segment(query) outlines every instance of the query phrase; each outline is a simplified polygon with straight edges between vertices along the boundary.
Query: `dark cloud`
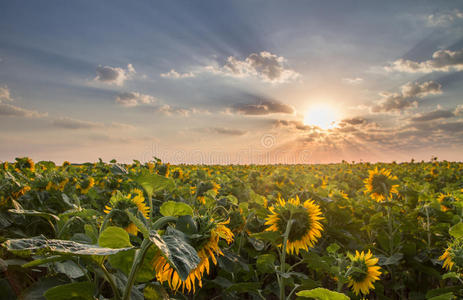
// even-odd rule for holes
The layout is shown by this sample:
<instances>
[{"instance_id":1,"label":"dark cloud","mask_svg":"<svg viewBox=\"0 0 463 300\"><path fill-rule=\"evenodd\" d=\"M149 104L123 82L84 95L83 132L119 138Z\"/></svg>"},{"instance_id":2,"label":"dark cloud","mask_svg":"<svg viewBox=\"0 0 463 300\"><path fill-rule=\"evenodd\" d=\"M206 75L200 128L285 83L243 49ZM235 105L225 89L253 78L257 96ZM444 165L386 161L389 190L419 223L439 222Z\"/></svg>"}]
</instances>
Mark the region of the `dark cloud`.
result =
<instances>
[{"instance_id":1,"label":"dark cloud","mask_svg":"<svg viewBox=\"0 0 463 300\"><path fill-rule=\"evenodd\" d=\"M241 136L247 133L247 131L239 130L240 129L222 128L216 127L214 128L210 128L211 131L218 134L236 136Z\"/></svg>"},{"instance_id":2,"label":"dark cloud","mask_svg":"<svg viewBox=\"0 0 463 300\"><path fill-rule=\"evenodd\" d=\"M250 115L266 115L278 113L287 114L291 114L295 112L293 107L278 101L269 99L261 98L260 100L258 97L254 103L239 103L232 106L232 110L239 114Z\"/></svg>"},{"instance_id":3,"label":"dark cloud","mask_svg":"<svg viewBox=\"0 0 463 300\"><path fill-rule=\"evenodd\" d=\"M123 69L119 67L103 66L98 66L96 70L97 76L93 80L103 82L105 83L119 85L119 86L123 85L124 81L130 78L136 72L132 64L128 64L127 69Z\"/></svg>"}]
</instances>

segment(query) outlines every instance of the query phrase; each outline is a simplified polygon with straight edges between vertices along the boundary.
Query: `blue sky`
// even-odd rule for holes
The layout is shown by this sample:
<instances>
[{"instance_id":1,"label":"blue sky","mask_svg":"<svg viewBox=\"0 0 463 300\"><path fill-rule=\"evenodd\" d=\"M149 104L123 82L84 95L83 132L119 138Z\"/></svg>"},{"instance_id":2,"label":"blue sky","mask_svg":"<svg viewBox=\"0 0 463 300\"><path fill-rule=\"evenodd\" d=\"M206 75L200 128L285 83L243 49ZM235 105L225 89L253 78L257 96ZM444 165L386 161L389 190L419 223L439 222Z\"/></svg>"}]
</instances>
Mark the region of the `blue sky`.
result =
<instances>
[{"instance_id":1,"label":"blue sky","mask_svg":"<svg viewBox=\"0 0 463 300\"><path fill-rule=\"evenodd\" d=\"M77 162L116 159L129 163L132 159L149 160L153 155L175 163L311 163L359 160L378 161L429 159L433 154L443 159L459 160L463 138L463 3L455 1L249 1L2 1L0 8L0 161L26 155L38 160L73 161Z\"/></svg>"}]
</instances>

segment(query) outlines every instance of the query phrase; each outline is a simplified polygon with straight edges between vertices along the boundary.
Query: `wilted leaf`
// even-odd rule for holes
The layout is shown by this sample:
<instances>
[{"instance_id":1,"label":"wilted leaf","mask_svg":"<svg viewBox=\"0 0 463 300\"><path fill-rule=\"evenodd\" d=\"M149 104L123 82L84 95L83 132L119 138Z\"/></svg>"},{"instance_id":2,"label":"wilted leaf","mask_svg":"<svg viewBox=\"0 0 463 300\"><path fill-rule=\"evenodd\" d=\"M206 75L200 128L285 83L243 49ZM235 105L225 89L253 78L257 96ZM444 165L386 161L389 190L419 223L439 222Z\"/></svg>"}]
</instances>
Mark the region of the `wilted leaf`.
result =
<instances>
[{"instance_id":1,"label":"wilted leaf","mask_svg":"<svg viewBox=\"0 0 463 300\"><path fill-rule=\"evenodd\" d=\"M159 249L168 260L170 265L176 269L182 280L186 280L191 270L192 270L198 266L200 259L196 251L186 240L183 233L175 229L168 227L166 231L166 234L161 237L155 232L150 232L150 239Z\"/></svg>"},{"instance_id":2,"label":"wilted leaf","mask_svg":"<svg viewBox=\"0 0 463 300\"><path fill-rule=\"evenodd\" d=\"M8 251L15 252L45 250L54 253L82 255L93 255L102 256L111 255L123 251L131 250L133 247L122 248L116 249L100 247L96 245L91 245L79 243L73 241L52 239L48 239L43 236L20 239L14 239L8 240L2 244Z\"/></svg>"},{"instance_id":3,"label":"wilted leaf","mask_svg":"<svg viewBox=\"0 0 463 300\"><path fill-rule=\"evenodd\" d=\"M57 216L53 214L39 211L33 210L14 209L9 209L8 211L12 213L19 214L44 217L48 219L52 218L58 221L61 219Z\"/></svg>"}]
</instances>

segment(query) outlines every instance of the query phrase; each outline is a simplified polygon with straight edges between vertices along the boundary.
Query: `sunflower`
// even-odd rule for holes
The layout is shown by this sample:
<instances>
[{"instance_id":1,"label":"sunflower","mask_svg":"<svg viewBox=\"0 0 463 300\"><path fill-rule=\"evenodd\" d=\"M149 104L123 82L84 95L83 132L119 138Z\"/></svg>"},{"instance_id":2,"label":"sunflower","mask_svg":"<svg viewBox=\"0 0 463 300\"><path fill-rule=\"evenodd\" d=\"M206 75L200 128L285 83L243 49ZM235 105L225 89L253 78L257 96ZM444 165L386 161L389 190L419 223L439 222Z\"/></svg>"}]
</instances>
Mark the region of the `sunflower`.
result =
<instances>
[{"instance_id":1,"label":"sunflower","mask_svg":"<svg viewBox=\"0 0 463 300\"><path fill-rule=\"evenodd\" d=\"M80 184L78 184L76 185L76 189L79 189L81 192L81 194L87 194L91 187L92 189L93 185L94 187L95 181L91 176L90 178L86 179Z\"/></svg>"},{"instance_id":2,"label":"sunflower","mask_svg":"<svg viewBox=\"0 0 463 300\"><path fill-rule=\"evenodd\" d=\"M299 254L299 250L302 249L308 250L308 247L314 247L314 245L321 236L321 232L323 228L319 220L322 220L321 213L319 206L315 204L313 200L308 200L301 204L299 198L297 195L296 198L290 198L287 202L283 199L279 198L277 204L269 208L271 213L266 219L265 225L271 225L265 231L275 231L284 234L289 220L291 219L295 220L291 227L287 241L286 248L287 253L294 253Z\"/></svg>"},{"instance_id":3,"label":"sunflower","mask_svg":"<svg viewBox=\"0 0 463 300\"><path fill-rule=\"evenodd\" d=\"M200 261L195 269L191 270L187 278L183 281L176 270L172 267L164 256L158 255L153 261L153 266L156 273L156 277L159 282L162 283L167 281L171 290L176 291L181 287L183 293L186 287L188 292L195 292L196 280L198 281L198 286L202 288L202 279L204 272L209 275L210 267L209 258L215 266L216 265L218 256L223 254L218 244L220 238L224 239L229 245L233 240L234 236L228 227L224 226L230 222L229 221L216 223L212 230L210 230L210 235L206 242L201 245L197 251Z\"/></svg>"},{"instance_id":4,"label":"sunflower","mask_svg":"<svg viewBox=\"0 0 463 300\"><path fill-rule=\"evenodd\" d=\"M443 261L443 268L445 268L447 270L451 270L454 265L454 262L452 261L451 252L451 248L447 248L443 254L438 258Z\"/></svg>"},{"instance_id":5,"label":"sunflower","mask_svg":"<svg viewBox=\"0 0 463 300\"><path fill-rule=\"evenodd\" d=\"M108 214L114 209L117 209L117 213L116 211L111 219L115 223L123 227L129 234L136 235L138 230L135 224L131 222L125 211L127 209L140 212L148 220L149 208L144 202L143 192L139 189L135 189L131 191L135 195L129 194L125 196L118 191L111 197L109 205L105 206L104 212Z\"/></svg>"},{"instance_id":6,"label":"sunflower","mask_svg":"<svg viewBox=\"0 0 463 300\"><path fill-rule=\"evenodd\" d=\"M442 211L448 211L448 210L453 208L454 206L455 199L453 198L451 194L445 194L441 193L438 197L437 200L439 201L441 208Z\"/></svg>"},{"instance_id":7,"label":"sunflower","mask_svg":"<svg viewBox=\"0 0 463 300\"><path fill-rule=\"evenodd\" d=\"M399 194L397 189L399 185L393 183L393 181L397 180L397 176L392 176L390 170L383 169L379 170L377 167L373 170L369 170L369 177L364 180L366 191L366 193L370 193L371 198L379 202L384 201L387 196L392 197L393 194Z\"/></svg>"},{"instance_id":8,"label":"sunflower","mask_svg":"<svg viewBox=\"0 0 463 300\"><path fill-rule=\"evenodd\" d=\"M380 267L376 265L378 261L378 258L373 257L369 249L366 254L362 251L360 254L357 250L355 257L351 258L352 261L350 270L349 281L348 286L351 287L356 295L358 295L360 291L364 295L368 294L370 289L374 289L373 282L379 279L381 272L379 271Z\"/></svg>"}]
</instances>

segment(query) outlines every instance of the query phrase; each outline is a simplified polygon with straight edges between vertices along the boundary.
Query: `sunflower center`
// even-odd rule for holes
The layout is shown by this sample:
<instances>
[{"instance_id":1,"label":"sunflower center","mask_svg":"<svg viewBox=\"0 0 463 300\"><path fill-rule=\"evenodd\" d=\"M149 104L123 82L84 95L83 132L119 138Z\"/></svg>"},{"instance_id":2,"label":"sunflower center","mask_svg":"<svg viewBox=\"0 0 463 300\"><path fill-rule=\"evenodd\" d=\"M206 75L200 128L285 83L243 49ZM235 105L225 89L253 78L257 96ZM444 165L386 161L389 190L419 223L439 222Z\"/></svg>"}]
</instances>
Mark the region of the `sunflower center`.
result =
<instances>
[{"instance_id":1,"label":"sunflower center","mask_svg":"<svg viewBox=\"0 0 463 300\"><path fill-rule=\"evenodd\" d=\"M306 210L304 209L299 209L293 213L291 218L295 220L292 225L289 233L288 240L292 242L300 240L307 234L311 227L311 221ZM277 226L280 232L285 232L287 224L291 215L289 210L282 211L278 220Z\"/></svg>"},{"instance_id":2,"label":"sunflower center","mask_svg":"<svg viewBox=\"0 0 463 300\"><path fill-rule=\"evenodd\" d=\"M352 263L352 267L354 270L352 274L351 273L351 278L356 282L361 282L367 277L368 267L365 262L364 260L356 260Z\"/></svg>"}]
</instances>

